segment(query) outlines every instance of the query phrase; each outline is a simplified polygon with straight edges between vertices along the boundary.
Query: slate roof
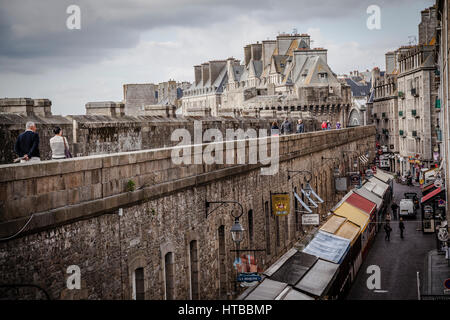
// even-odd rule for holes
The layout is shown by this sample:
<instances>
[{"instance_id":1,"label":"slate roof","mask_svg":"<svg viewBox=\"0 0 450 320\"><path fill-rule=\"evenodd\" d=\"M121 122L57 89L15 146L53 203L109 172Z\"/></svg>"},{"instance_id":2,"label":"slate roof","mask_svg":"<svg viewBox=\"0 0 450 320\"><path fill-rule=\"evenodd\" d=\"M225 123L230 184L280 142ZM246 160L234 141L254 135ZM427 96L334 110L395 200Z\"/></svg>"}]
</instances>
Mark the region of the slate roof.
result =
<instances>
[{"instance_id":1,"label":"slate roof","mask_svg":"<svg viewBox=\"0 0 450 320\"><path fill-rule=\"evenodd\" d=\"M346 83L351 87L352 96L357 96L355 97L364 96L368 96L370 93L371 86L371 82L366 83L358 82L358 78L360 82L361 80L362 82L362 78L358 77L354 78L345 78Z\"/></svg>"}]
</instances>

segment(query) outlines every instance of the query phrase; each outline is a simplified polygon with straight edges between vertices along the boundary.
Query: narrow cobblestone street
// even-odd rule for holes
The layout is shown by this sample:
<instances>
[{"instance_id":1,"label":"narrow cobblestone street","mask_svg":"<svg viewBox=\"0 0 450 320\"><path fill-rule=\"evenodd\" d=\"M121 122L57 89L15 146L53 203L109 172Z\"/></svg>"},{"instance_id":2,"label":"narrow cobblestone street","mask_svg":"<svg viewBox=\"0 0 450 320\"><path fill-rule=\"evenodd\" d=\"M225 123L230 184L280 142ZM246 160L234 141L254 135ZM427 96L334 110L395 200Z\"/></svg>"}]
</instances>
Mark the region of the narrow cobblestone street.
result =
<instances>
[{"instance_id":1,"label":"narrow cobblestone street","mask_svg":"<svg viewBox=\"0 0 450 320\"><path fill-rule=\"evenodd\" d=\"M421 215L419 209L415 218L404 219L405 225L405 237L401 240L398 225L398 218L391 221L392 231L390 241L385 240L385 233L383 229L379 231L371 248L366 258L361 267L354 283L347 297L350 300L389 300L398 299L405 300L418 299L417 288L417 270L420 274L421 287L423 287L424 275L426 268L427 255L429 251L436 248L436 238L435 234L425 234L420 230L421 224ZM381 271L381 290L368 290L366 282L370 274L367 273L367 268L372 265L376 265L380 267ZM403 197L405 192L416 192L421 198L421 192L419 187L409 187L405 185L398 184L394 182L394 201L398 204Z\"/></svg>"}]
</instances>

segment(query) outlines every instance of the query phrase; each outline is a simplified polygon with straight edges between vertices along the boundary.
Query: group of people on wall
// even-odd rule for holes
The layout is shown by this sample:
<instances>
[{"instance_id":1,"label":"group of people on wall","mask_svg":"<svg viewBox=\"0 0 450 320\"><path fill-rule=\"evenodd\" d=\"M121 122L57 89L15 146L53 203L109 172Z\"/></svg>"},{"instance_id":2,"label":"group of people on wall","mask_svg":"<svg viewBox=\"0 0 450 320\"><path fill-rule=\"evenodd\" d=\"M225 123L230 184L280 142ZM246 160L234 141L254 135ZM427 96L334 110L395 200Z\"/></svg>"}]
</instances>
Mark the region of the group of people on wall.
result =
<instances>
[{"instance_id":1,"label":"group of people on wall","mask_svg":"<svg viewBox=\"0 0 450 320\"><path fill-rule=\"evenodd\" d=\"M30 121L26 123L26 130L18 136L15 144L14 151L20 157L15 160L16 163L19 159L21 163L25 163L29 161L40 161L39 142L39 135L37 132L35 123ZM72 156L70 152L69 145L67 138L63 136L63 130L58 126L53 129L54 136L50 140L50 145L52 153L52 160L71 158ZM271 131L272 135L277 134L292 134L293 132L292 124L287 117L279 127L276 121L272 123ZM305 127L302 119L298 119L295 133L305 133ZM323 121L321 126L322 130L328 130L332 129L331 122L329 121ZM336 129L341 129L341 124L336 121Z\"/></svg>"},{"instance_id":2,"label":"group of people on wall","mask_svg":"<svg viewBox=\"0 0 450 320\"><path fill-rule=\"evenodd\" d=\"M14 148L15 153L19 156L18 160L22 163L25 163L29 161L35 162L40 161L39 140L39 135L37 132L36 126L34 122L26 122L26 130L18 136ZM52 153L52 160L71 158L72 156L70 152L69 145L66 137L63 136L63 130L58 126L53 129L54 136L49 140Z\"/></svg>"},{"instance_id":3,"label":"group of people on wall","mask_svg":"<svg viewBox=\"0 0 450 320\"><path fill-rule=\"evenodd\" d=\"M271 127L272 135L277 134L290 134L294 133L292 128L292 124L287 117L283 122L280 127L276 121L273 122ZM304 133L305 131L305 127L302 119L298 119L295 133ZM332 125L330 120L326 121L323 121L321 125L321 129L324 130L330 130L332 129ZM335 127L335 129L341 129L342 127L339 121L337 121Z\"/></svg>"}]
</instances>

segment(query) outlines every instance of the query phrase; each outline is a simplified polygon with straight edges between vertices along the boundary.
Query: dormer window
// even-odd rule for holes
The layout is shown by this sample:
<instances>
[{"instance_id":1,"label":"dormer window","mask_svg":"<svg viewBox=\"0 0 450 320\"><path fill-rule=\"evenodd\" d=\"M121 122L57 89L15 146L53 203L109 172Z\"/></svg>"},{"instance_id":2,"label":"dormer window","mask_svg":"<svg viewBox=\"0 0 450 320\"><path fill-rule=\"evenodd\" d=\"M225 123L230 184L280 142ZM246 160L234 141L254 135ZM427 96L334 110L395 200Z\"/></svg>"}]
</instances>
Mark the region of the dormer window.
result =
<instances>
[{"instance_id":1,"label":"dormer window","mask_svg":"<svg viewBox=\"0 0 450 320\"><path fill-rule=\"evenodd\" d=\"M319 73L319 77L322 79L326 79L328 75L327 73Z\"/></svg>"}]
</instances>

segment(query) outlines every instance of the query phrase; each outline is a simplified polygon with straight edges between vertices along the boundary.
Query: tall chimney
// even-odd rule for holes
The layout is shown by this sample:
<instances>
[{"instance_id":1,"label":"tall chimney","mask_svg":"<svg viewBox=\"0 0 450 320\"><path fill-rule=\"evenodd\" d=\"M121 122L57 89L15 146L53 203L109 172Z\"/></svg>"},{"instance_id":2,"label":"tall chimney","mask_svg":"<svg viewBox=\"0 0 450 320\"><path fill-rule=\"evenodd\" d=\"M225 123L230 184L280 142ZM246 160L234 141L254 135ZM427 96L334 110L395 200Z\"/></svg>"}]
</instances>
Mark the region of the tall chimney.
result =
<instances>
[{"instance_id":1,"label":"tall chimney","mask_svg":"<svg viewBox=\"0 0 450 320\"><path fill-rule=\"evenodd\" d=\"M209 63L204 63L200 66L202 66L202 84L205 85L209 78Z\"/></svg>"},{"instance_id":2,"label":"tall chimney","mask_svg":"<svg viewBox=\"0 0 450 320\"><path fill-rule=\"evenodd\" d=\"M244 48L244 57L245 65L247 66L251 58L251 45L246 45Z\"/></svg>"},{"instance_id":3,"label":"tall chimney","mask_svg":"<svg viewBox=\"0 0 450 320\"><path fill-rule=\"evenodd\" d=\"M251 59L255 60L253 61L257 61L261 60L262 54L262 44L256 43L258 44L251 44Z\"/></svg>"},{"instance_id":4,"label":"tall chimney","mask_svg":"<svg viewBox=\"0 0 450 320\"><path fill-rule=\"evenodd\" d=\"M202 77L202 66L200 65L196 65L195 67L194 65L195 75L195 83L196 85L201 81Z\"/></svg>"}]
</instances>

